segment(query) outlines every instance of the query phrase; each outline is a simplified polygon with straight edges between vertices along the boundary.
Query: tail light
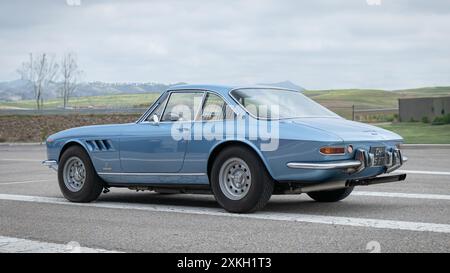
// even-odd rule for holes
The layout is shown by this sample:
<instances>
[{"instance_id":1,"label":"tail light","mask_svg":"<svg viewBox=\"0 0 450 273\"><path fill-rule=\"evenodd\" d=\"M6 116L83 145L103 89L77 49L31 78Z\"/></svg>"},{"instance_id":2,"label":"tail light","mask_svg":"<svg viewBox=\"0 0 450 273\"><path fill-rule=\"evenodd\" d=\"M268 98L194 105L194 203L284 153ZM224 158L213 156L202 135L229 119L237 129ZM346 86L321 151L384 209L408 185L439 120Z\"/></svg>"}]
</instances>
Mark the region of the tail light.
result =
<instances>
[{"instance_id":1,"label":"tail light","mask_svg":"<svg viewBox=\"0 0 450 273\"><path fill-rule=\"evenodd\" d=\"M341 155L345 154L345 150L346 150L344 146L335 147L337 146L333 147L324 147L320 148L320 153L324 154L325 155Z\"/></svg>"}]
</instances>

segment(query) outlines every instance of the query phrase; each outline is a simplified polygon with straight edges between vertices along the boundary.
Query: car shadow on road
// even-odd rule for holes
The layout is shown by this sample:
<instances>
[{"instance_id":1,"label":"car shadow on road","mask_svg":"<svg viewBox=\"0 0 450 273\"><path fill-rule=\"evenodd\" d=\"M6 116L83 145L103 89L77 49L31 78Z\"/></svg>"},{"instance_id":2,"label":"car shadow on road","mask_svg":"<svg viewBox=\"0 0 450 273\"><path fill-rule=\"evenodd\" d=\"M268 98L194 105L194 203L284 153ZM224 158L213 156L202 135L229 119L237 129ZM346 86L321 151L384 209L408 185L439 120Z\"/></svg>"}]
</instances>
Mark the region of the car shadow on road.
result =
<instances>
[{"instance_id":1,"label":"car shadow on road","mask_svg":"<svg viewBox=\"0 0 450 273\"><path fill-rule=\"evenodd\" d=\"M369 212L378 209L385 210L387 206L374 203L361 202L346 200L330 203L323 203L314 201L307 198L301 198L297 196L293 196L289 199L271 199L264 209L265 212L290 213L313 214L334 214L332 215L340 214L351 213L353 214L366 211Z\"/></svg>"},{"instance_id":2,"label":"car shadow on road","mask_svg":"<svg viewBox=\"0 0 450 273\"><path fill-rule=\"evenodd\" d=\"M151 192L131 192L127 193L118 193L104 194L100 196L99 201L116 202L134 204L160 205L175 206L197 207L214 208L220 207L219 206L212 195L207 195L178 194L162 194Z\"/></svg>"},{"instance_id":3,"label":"car shadow on road","mask_svg":"<svg viewBox=\"0 0 450 273\"><path fill-rule=\"evenodd\" d=\"M262 212L317 214L339 214L348 212L355 213L367 211L367 212L378 209L383 210L389 209L387 204L382 204L371 202L359 202L355 200L345 200L333 203L320 203L303 196L293 195L288 196L273 196ZM160 194L152 192L124 192L122 193L112 193L100 195L99 201L147 205L155 205L178 206L197 208L221 208L215 200L213 195L203 194Z\"/></svg>"}]
</instances>

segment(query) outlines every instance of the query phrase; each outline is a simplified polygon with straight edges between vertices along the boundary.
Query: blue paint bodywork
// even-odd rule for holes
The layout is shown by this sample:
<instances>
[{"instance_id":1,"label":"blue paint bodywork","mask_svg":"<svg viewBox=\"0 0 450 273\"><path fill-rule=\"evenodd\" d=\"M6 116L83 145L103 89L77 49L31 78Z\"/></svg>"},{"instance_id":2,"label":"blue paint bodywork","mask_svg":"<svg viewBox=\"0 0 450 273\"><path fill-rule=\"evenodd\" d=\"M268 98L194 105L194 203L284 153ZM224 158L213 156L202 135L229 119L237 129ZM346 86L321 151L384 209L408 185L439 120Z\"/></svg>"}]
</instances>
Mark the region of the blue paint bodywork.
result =
<instances>
[{"instance_id":1,"label":"blue paint bodywork","mask_svg":"<svg viewBox=\"0 0 450 273\"><path fill-rule=\"evenodd\" d=\"M253 149L263 162L271 176L280 183L296 181L306 183L315 183L327 181L377 176L385 172L385 167L369 167L358 173L350 175L340 170L291 169L285 165L289 162L321 162L354 159L354 153L330 156L323 155L319 151L320 147L338 145L352 145L355 150L359 148L369 150L371 146L384 146L390 149L404 141L399 135L374 126L346 120L340 117L279 119L279 148L273 151L265 151L261 149L262 140L252 140L246 131L226 135L220 140L197 140L193 139L177 141L172 138L171 133L172 122L162 122L157 125L139 120L134 123L92 126L79 127L59 132L50 136L47 141L48 160L54 160L58 162L62 151L70 145L81 145L88 153L99 176L112 186L116 185L157 184L208 184L208 161L216 148L225 145L239 143ZM228 93L237 87L210 85L181 85L170 88L153 104L146 113L150 113L156 105L166 98L168 92L179 92L185 90L200 90L214 93L222 97L228 105L235 107L236 113L250 126L258 126L256 119L245 111ZM194 121L185 123L181 126L191 129L195 127L211 126L211 122ZM225 124L237 121L216 121Z\"/></svg>"}]
</instances>

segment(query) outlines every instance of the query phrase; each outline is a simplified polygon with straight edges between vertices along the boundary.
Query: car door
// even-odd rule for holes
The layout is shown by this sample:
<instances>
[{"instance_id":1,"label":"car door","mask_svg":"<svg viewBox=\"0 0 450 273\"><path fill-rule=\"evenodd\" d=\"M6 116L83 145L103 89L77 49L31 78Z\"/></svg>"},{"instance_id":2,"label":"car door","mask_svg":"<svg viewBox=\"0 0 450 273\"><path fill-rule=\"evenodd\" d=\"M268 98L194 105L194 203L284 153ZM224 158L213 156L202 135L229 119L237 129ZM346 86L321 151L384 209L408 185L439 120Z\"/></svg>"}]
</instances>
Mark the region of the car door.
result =
<instances>
[{"instance_id":1,"label":"car door","mask_svg":"<svg viewBox=\"0 0 450 273\"><path fill-rule=\"evenodd\" d=\"M222 97L217 94L208 91L203 102L202 108L199 115L192 128L191 140L188 142L186 155L183 167L184 170L189 170L193 172L206 172L206 165L211 149L219 142L225 139L233 138L234 134L235 122L236 115L234 111L225 101Z\"/></svg>"},{"instance_id":2,"label":"car door","mask_svg":"<svg viewBox=\"0 0 450 273\"><path fill-rule=\"evenodd\" d=\"M124 173L176 173L182 168L188 139L180 138L180 134L189 133L192 126L192 122L197 114L204 94L204 91L170 91L165 99L149 114L147 119L132 125L123 132L120 142L120 157L122 169ZM157 115L157 121L152 117Z\"/></svg>"}]
</instances>

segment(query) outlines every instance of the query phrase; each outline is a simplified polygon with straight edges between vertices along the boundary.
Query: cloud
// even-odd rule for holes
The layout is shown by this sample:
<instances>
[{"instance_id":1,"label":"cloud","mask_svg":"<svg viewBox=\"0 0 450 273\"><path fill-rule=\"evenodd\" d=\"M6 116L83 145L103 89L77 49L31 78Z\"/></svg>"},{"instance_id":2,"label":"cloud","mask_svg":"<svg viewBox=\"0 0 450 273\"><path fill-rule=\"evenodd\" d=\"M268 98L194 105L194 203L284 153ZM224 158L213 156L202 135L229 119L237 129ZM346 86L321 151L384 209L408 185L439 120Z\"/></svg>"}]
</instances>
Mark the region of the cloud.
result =
<instances>
[{"instance_id":1,"label":"cloud","mask_svg":"<svg viewBox=\"0 0 450 273\"><path fill-rule=\"evenodd\" d=\"M49 1L12 1L0 4L0 79L5 80L17 78L15 70L30 52L49 52L59 55L67 51L76 51L87 80L118 81L201 82L243 84L290 80L311 89L356 87L389 89L431 85L450 85L450 37L450 3L446 1L395 1L381 0L381 5L368 5L366 0L326 1L226 0L218 1L196 0L189 1L173 0L133 1L81 0L81 6L69 6L65 0Z\"/></svg>"}]
</instances>

